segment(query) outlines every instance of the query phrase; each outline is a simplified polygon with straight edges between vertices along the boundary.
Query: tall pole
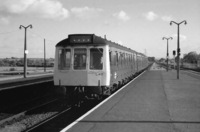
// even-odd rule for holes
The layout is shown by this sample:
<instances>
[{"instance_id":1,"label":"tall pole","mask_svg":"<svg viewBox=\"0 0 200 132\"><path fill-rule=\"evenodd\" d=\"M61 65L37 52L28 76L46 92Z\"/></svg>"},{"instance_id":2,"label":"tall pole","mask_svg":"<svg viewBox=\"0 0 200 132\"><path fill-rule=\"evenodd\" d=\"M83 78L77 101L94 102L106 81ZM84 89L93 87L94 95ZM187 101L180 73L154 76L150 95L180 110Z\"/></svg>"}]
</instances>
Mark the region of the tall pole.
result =
<instances>
[{"instance_id":1,"label":"tall pole","mask_svg":"<svg viewBox=\"0 0 200 132\"><path fill-rule=\"evenodd\" d=\"M21 30L22 26L25 30L25 34L24 43L24 78L28 77L27 76L27 56L28 52L27 48L26 37L27 29L28 27L32 28L32 25L29 25L25 27L26 26L20 25L19 29L20 28Z\"/></svg>"},{"instance_id":2,"label":"tall pole","mask_svg":"<svg viewBox=\"0 0 200 132\"><path fill-rule=\"evenodd\" d=\"M187 22L185 20L179 23L172 21L170 23L171 26L173 22L175 24L178 26L177 37L177 79L179 79L180 63L180 44L179 40L180 36L180 30L179 32L180 29L179 28L180 24L184 23L186 26Z\"/></svg>"},{"instance_id":3,"label":"tall pole","mask_svg":"<svg viewBox=\"0 0 200 132\"><path fill-rule=\"evenodd\" d=\"M170 39L174 39L171 37L168 38L164 37L162 38L163 40L166 39L167 41L167 73L168 71L169 64L168 61L169 57L168 44L168 40Z\"/></svg>"},{"instance_id":4,"label":"tall pole","mask_svg":"<svg viewBox=\"0 0 200 132\"><path fill-rule=\"evenodd\" d=\"M174 71L175 69L175 58L176 52L177 51L173 50L174 62Z\"/></svg>"},{"instance_id":5,"label":"tall pole","mask_svg":"<svg viewBox=\"0 0 200 132\"><path fill-rule=\"evenodd\" d=\"M45 39L44 40L44 72L46 72L46 52Z\"/></svg>"}]
</instances>

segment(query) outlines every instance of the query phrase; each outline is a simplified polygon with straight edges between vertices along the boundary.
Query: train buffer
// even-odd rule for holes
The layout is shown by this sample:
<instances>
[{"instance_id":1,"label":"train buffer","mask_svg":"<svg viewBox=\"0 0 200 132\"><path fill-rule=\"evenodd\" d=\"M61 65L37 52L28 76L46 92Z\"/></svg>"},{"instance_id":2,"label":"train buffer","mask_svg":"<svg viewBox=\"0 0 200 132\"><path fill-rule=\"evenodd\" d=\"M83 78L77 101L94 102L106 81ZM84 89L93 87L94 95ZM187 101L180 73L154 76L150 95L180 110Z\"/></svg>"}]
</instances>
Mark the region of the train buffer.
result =
<instances>
[{"instance_id":1,"label":"train buffer","mask_svg":"<svg viewBox=\"0 0 200 132\"><path fill-rule=\"evenodd\" d=\"M181 72L180 79L176 79L176 71L156 70L155 71L153 67L151 70L147 71L109 99L103 103L92 110L85 117L81 117L74 122L69 126L62 129L62 132L105 132L169 132L186 131L191 132L195 132L200 131L200 76L195 77L185 73Z\"/></svg>"}]
</instances>

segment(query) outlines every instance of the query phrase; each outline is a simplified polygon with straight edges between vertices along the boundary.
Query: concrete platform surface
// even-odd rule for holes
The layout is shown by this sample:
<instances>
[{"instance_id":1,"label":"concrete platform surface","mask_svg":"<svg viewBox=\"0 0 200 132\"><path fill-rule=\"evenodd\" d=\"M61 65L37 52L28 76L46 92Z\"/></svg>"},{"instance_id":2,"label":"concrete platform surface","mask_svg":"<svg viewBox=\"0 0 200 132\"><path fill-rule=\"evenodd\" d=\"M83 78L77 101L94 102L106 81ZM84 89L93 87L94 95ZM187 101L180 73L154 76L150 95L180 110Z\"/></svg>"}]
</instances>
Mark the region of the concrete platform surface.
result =
<instances>
[{"instance_id":1,"label":"concrete platform surface","mask_svg":"<svg viewBox=\"0 0 200 132\"><path fill-rule=\"evenodd\" d=\"M164 70L155 70L155 68L151 68L150 70L146 72L110 99L89 115L68 130L70 132L200 132L200 80L187 75L188 74L180 74L180 78L178 81L176 78L176 71L171 71L167 72Z\"/></svg>"}]
</instances>

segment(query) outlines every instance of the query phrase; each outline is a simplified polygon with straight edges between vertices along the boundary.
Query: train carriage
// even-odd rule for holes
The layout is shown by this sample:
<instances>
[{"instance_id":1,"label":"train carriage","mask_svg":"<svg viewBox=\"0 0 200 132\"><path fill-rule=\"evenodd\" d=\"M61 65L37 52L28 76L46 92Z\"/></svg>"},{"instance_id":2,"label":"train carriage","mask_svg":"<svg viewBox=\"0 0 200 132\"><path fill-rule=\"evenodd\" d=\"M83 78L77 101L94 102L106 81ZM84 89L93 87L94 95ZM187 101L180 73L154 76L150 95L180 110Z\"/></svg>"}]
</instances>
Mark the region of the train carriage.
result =
<instances>
[{"instance_id":1,"label":"train carriage","mask_svg":"<svg viewBox=\"0 0 200 132\"><path fill-rule=\"evenodd\" d=\"M64 94L68 94L74 91L78 91L78 93L83 93L84 95L89 97L94 95L98 97L104 95L109 95L120 86L127 82L133 77L135 73L147 67L146 62L147 61L146 56L140 54L140 60L138 60L138 53L135 51L105 39L97 36L93 34L73 34L68 36L68 38L63 40L56 45L55 61L54 70L54 84L59 87ZM140 64L138 65L138 61ZM144 61L144 63L141 62Z\"/></svg>"}]
</instances>

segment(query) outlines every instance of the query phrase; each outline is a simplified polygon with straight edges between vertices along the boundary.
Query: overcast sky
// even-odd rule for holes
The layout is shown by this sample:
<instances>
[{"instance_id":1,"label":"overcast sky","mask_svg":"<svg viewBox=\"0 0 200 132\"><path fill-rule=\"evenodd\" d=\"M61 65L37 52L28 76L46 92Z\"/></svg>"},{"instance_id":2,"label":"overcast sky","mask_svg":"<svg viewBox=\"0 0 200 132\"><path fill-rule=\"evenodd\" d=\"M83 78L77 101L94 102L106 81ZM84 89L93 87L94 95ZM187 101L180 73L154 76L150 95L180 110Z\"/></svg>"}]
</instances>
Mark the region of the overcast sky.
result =
<instances>
[{"instance_id":1,"label":"overcast sky","mask_svg":"<svg viewBox=\"0 0 200 132\"><path fill-rule=\"evenodd\" d=\"M166 57L166 40L162 40L162 37L173 37L174 39L169 41L169 47L170 57L172 57L172 50L177 49L177 25L173 24L171 27L169 23L172 20L178 23L186 19L188 25L180 24L180 35L181 39L180 44L181 50L181 54L184 54L193 51L200 53L200 0L0 0L0 58L9 57L23 57L24 39L24 29L19 29L19 25L27 26L32 23L33 29L27 28L27 42L29 54L28 55L29 58L43 57L44 37L46 41L47 57L54 57L55 46L57 42L68 37L68 34L81 33L92 33L103 37L105 34L109 40L119 43L125 46L142 53L145 53L149 56L162 57Z\"/></svg>"}]
</instances>

